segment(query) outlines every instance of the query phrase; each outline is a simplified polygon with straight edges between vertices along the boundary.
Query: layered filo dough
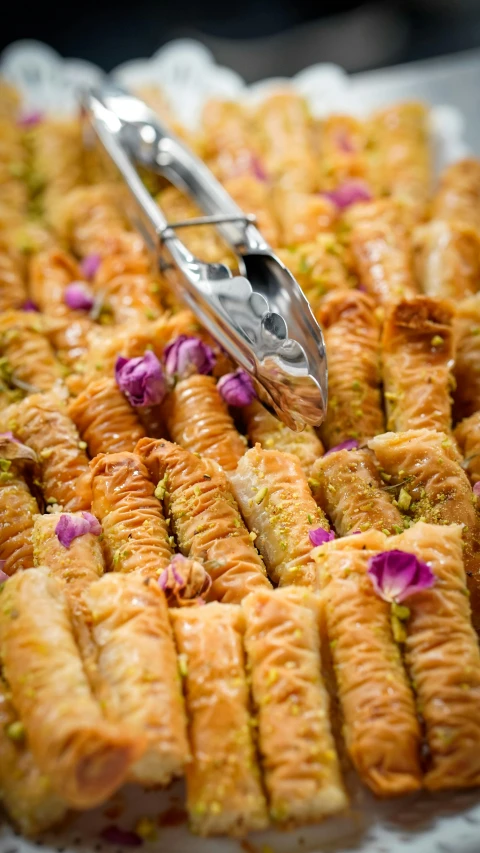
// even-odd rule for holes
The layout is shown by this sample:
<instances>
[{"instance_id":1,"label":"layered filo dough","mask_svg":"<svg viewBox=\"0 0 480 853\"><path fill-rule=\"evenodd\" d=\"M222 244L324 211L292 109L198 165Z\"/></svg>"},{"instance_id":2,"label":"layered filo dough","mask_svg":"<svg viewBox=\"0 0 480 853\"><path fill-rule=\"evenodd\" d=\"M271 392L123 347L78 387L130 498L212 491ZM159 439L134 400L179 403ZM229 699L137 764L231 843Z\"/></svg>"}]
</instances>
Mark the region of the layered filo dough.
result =
<instances>
[{"instance_id":1,"label":"layered filo dough","mask_svg":"<svg viewBox=\"0 0 480 853\"><path fill-rule=\"evenodd\" d=\"M124 452L101 455L92 460L92 512L101 520L103 533L103 549L109 570L126 573L135 572L148 576L157 577L170 561L173 554L173 545L163 513L161 501L155 496L155 487L149 478L147 468L136 454Z\"/></svg>"},{"instance_id":2,"label":"layered filo dough","mask_svg":"<svg viewBox=\"0 0 480 853\"><path fill-rule=\"evenodd\" d=\"M31 449L19 444L13 435L6 432L0 439L0 515L1 519L0 530L0 558L3 571L10 576L18 570L27 569L33 566L33 551L32 536L35 517L40 512L37 502L31 493L27 480L32 474L32 465L37 456Z\"/></svg>"},{"instance_id":3,"label":"layered filo dough","mask_svg":"<svg viewBox=\"0 0 480 853\"><path fill-rule=\"evenodd\" d=\"M471 415L480 410L480 294L456 303L455 329L456 339L456 353L454 369L455 386L454 393L454 410L455 420L459 421Z\"/></svg>"},{"instance_id":4,"label":"layered filo dough","mask_svg":"<svg viewBox=\"0 0 480 853\"><path fill-rule=\"evenodd\" d=\"M264 559L270 579L281 586L293 584L305 586L314 585L316 572L315 563L311 557L312 543L308 534L320 526L327 531L329 526L326 517L313 498L306 478L296 457L273 450L264 450L258 444L245 454L230 479L243 516L251 533L255 536L255 542Z\"/></svg>"},{"instance_id":5,"label":"layered filo dough","mask_svg":"<svg viewBox=\"0 0 480 853\"><path fill-rule=\"evenodd\" d=\"M248 596L242 603L246 621L245 644L252 680L252 692L258 720L259 747L271 817L281 824L293 825L320 820L347 808L348 800L341 778L339 762L330 726L328 693L322 680L317 602L307 590L283 590L279 591L259 591Z\"/></svg>"},{"instance_id":6,"label":"layered filo dough","mask_svg":"<svg viewBox=\"0 0 480 853\"><path fill-rule=\"evenodd\" d=\"M249 708L249 694L243 649L244 617L240 607L226 604L213 603L201 608L172 610L173 626L184 678L192 761L186 766L187 804L191 828L200 835L213 835L218 834L243 835L248 831L265 829L268 823L267 810L255 754Z\"/></svg>"},{"instance_id":7,"label":"layered filo dough","mask_svg":"<svg viewBox=\"0 0 480 853\"><path fill-rule=\"evenodd\" d=\"M394 503L389 490L388 481L382 480L372 452L365 448L349 451L344 449L329 453L317 461L313 467L310 483L315 498L327 516L331 519L337 535L341 536L373 529L381 530L388 533L400 533L404 525L403 518L398 508Z\"/></svg>"},{"instance_id":8,"label":"layered filo dough","mask_svg":"<svg viewBox=\"0 0 480 853\"><path fill-rule=\"evenodd\" d=\"M172 440L194 453L213 459L227 471L233 471L246 448L245 439L238 432L226 405L217 390L215 377L196 374L178 382L167 398L163 405L166 426Z\"/></svg>"},{"instance_id":9,"label":"layered filo dough","mask_svg":"<svg viewBox=\"0 0 480 853\"><path fill-rule=\"evenodd\" d=\"M454 437L463 456L463 466L472 484L475 485L480 479L480 411L479 411L459 422L454 431Z\"/></svg>"},{"instance_id":10,"label":"layered filo dough","mask_svg":"<svg viewBox=\"0 0 480 853\"><path fill-rule=\"evenodd\" d=\"M89 453L93 457L100 453L114 453L124 451L133 451L137 442L146 435L145 430L132 407L118 387L113 377L104 377L88 384L87 388L69 404L68 413L88 447Z\"/></svg>"},{"instance_id":11,"label":"layered filo dough","mask_svg":"<svg viewBox=\"0 0 480 853\"><path fill-rule=\"evenodd\" d=\"M54 387L61 389L64 373L62 366L56 357L53 348L45 334L47 326L37 314L27 313L19 311L4 312L0 317L0 351L11 377L10 382L21 390L25 390L30 393L50 391Z\"/></svg>"},{"instance_id":12,"label":"layered filo dough","mask_svg":"<svg viewBox=\"0 0 480 853\"><path fill-rule=\"evenodd\" d=\"M345 537L322 546L318 551L320 585L324 595L324 617L343 721L343 733L348 753L363 782L378 796L394 796L418 790L422 783L420 760L421 734L413 695L402 662L400 650L393 637L390 618L390 605L378 596L367 573L369 557L384 549L386 537L378 531L370 531L353 537Z\"/></svg>"},{"instance_id":13,"label":"layered filo dough","mask_svg":"<svg viewBox=\"0 0 480 853\"><path fill-rule=\"evenodd\" d=\"M73 808L87 808L100 804L122 784L132 763L144 750L143 737L138 737L122 725L115 725L107 721L93 695L85 673L70 623L68 606L60 584L43 569L38 568L17 574L7 582L2 593L2 609L0 613L0 638L3 672L10 689L13 703L25 728L29 745L38 767L49 779L54 790Z\"/></svg>"},{"instance_id":14,"label":"layered filo dough","mask_svg":"<svg viewBox=\"0 0 480 853\"><path fill-rule=\"evenodd\" d=\"M248 437L252 445L258 444L264 449L273 449L296 456L306 476L310 476L312 467L316 460L324 454L324 448L314 429L308 426L302 431L293 431L267 410L259 401L255 400L243 409L242 415L245 421Z\"/></svg>"},{"instance_id":15,"label":"layered filo dough","mask_svg":"<svg viewBox=\"0 0 480 853\"><path fill-rule=\"evenodd\" d=\"M480 232L470 225L461 222L438 220L432 220L417 227L412 234L412 240L416 273L423 292L432 297L457 300L466 298L476 293L480 283Z\"/></svg>"},{"instance_id":16,"label":"layered filo dough","mask_svg":"<svg viewBox=\"0 0 480 853\"><path fill-rule=\"evenodd\" d=\"M451 425L451 372L455 354L453 320L453 311L449 303L424 296L419 296L415 298L398 302L388 312L383 329L382 348L384 395L387 413L387 428L399 432L423 427L448 432Z\"/></svg>"},{"instance_id":17,"label":"layered filo dough","mask_svg":"<svg viewBox=\"0 0 480 853\"><path fill-rule=\"evenodd\" d=\"M213 460L203 459L176 445L162 440L143 439L137 446L136 451L144 463L153 481L158 483L164 495L166 512L171 522L171 529L177 540L179 548L184 556L202 561L212 580L209 598L228 603L239 603L245 595L259 587L270 588L264 564L243 521L229 482L222 470Z\"/></svg>"},{"instance_id":18,"label":"layered filo dough","mask_svg":"<svg viewBox=\"0 0 480 853\"><path fill-rule=\"evenodd\" d=\"M334 293L325 299L318 317L324 332L329 372L329 405L325 420L321 427L322 440L329 449L348 439L364 440L384 431L384 419L380 389L380 325L375 313L375 306L370 297L357 291L347 290Z\"/></svg>"}]
</instances>

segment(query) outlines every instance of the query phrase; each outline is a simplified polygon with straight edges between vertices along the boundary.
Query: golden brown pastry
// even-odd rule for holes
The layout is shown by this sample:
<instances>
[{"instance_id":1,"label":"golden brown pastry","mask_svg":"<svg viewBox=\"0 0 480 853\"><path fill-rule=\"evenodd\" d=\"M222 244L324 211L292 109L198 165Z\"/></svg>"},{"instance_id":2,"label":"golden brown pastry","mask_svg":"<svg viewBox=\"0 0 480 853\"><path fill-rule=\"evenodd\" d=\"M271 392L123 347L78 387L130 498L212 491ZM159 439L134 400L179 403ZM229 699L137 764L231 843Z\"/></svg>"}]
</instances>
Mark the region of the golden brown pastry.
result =
<instances>
[{"instance_id":1,"label":"golden brown pastry","mask_svg":"<svg viewBox=\"0 0 480 853\"><path fill-rule=\"evenodd\" d=\"M155 488L148 478L148 471L141 459L132 453L123 452L98 456L91 462L92 478L92 512L102 521L104 552L109 570L127 573L133 572L157 577L170 561L173 554L173 546L163 514L161 501L155 495Z\"/></svg>"},{"instance_id":2,"label":"golden brown pastry","mask_svg":"<svg viewBox=\"0 0 480 853\"><path fill-rule=\"evenodd\" d=\"M314 312L316 314L322 305L323 297L332 291L347 289L355 284L355 280L349 273L346 266L343 248L333 233L318 233L314 242L303 242L299 245L291 245L278 251L278 255L292 273L300 285Z\"/></svg>"},{"instance_id":3,"label":"golden brown pastry","mask_svg":"<svg viewBox=\"0 0 480 853\"><path fill-rule=\"evenodd\" d=\"M323 455L324 451L323 445L312 427L307 427L301 432L291 430L277 418L266 410L259 401L257 399L249 405L243 408L242 413L246 425L248 437L252 445L260 444L263 449L274 449L283 453L288 453L297 457L306 476L310 476L312 467L316 460Z\"/></svg>"},{"instance_id":4,"label":"golden brown pastry","mask_svg":"<svg viewBox=\"0 0 480 853\"><path fill-rule=\"evenodd\" d=\"M228 603L239 603L245 595L259 587L270 587L264 565L245 526L226 476L213 460L202 459L177 445L161 440L142 439L137 446L136 451L146 466L153 481L158 483L158 495L164 494L165 504L179 548L185 556L203 561L212 579L212 585L209 598Z\"/></svg>"},{"instance_id":5,"label":"golden brown pastry","mask_svg":"<svg viewBox=\"0 0 480 853\"><path fill-rule=\"evenodd\" d=\"M244 626L243 615L239 607L212 602L205 607L176 610L171 611L176 642L180 655L180 663L184 678L192 762L186 768L187 792L187 805L191 829L202 836L219 834L243 835L250 831L265 829L268 823L267 812L256 761L249 710L249 694L244 662L243 641Z\"/></svg>"},{"instance_id":6,"label":"golden brown pastry","mask_svg":"<svg viewBox=\"0 0 480 853\"><path fill-rule=\"evenodd\" d=\"M37 502L30 492L25 477L36 458L32 450L20 444L10 432L0 434L0 556L2 571L11 576L18 570L26 569L33 566L33 554L32 535L35 515L39 512Z\"/></svg>"},{"instance_id":7,"label":"golden brown pastry","mask_svg":"<svg viewBox=\"0 0 480 853\"><path fill-rule=\"evenodd\" d=\"M471 415L480 410L480 296L478 295L456 303L455 331L456 335L456 355L454 367L455 388L454 393L454 415L457 422Z\"/></svg>"},{"instance_id":8,"label":"golden brown pastry","mask_svg":"<svg viewBox=\"0 0 480 853\"><path fill-rule=\"evenodd\" d=\"M472 295L480 288L480 232L468 224L452 221L432 220L415 228L412 235L416 273L422 289L429 296L443 298L462 299Z\"/></svg>"},{"instance_id":9,"label":"golden brown pastry","mask_svg":"<svg viewBox=\"0 0 480 853\"><path fill-rule=\"evenodd\" d=\"M40 391L48 391L55 387L61 388L64 372L62 367L56 358L52 347L43 332L42 321L37 314L25 313L18 311L11 311L0 315L0 350L8 371L11 383L23 390L33 393Z\"/></svg>"},{"instance_id":10,"label":"golden brown pastry","mask_svg":"<svg viewBox=\"0 0 480 853\"><path fill-rule=\"evenodd\" d=\"M464 223L478 230L480 229L480 160L473 158L466 158L452 164L445 168L441 175L439 188L433 199L432 210L432 218Z\"/></svg>"},{"instance_id":11,"label":"golden brown pastry","mask_svg":"<svg viewBox=\"0 0 480 853\"><path fill-rule=\"evenodd\" d=\"M89 453L93 457L100 453L113 453L133 450L138 440L147 434L143 426L113 377L104 377L90 382L84 391L69 404L68 413L88 447Z\"/></svg>"},{"instance_id":12,"label":"golden brown pastry","mask_svg":"<svg viewBox=\"0 0 480 853\"><path fill-rule=\"evenodd\" d=\"M479 411L459 423L455 429L454 436L458 444L460 450L464 458L463 467L473 485L480 481L480 411Z\"/></svg>"}]
</instances>

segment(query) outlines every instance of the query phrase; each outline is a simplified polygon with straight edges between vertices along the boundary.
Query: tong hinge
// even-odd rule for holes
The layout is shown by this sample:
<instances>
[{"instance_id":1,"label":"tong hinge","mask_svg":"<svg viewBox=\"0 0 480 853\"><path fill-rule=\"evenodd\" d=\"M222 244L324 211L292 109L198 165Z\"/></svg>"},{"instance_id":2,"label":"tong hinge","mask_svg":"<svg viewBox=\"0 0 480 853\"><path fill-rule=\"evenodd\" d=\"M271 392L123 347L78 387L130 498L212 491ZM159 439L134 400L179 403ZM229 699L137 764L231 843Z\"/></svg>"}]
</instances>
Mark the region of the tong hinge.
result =
<instances>
[{"instance_id":1,"label":"tong hinge","mask_svg":"<svg viewBox=\"0 0 480 853\"><path fill-rule=\"evenodd\" d=\"M215 214L195 217L167 224L159 233L159 238L163 241L172 237L176 229L195 226L208 225L214 225L232 222L240 222L247 225L256 223L256 216L249 214L236 215L232 214Z\"/></svg>"}]
</instances>

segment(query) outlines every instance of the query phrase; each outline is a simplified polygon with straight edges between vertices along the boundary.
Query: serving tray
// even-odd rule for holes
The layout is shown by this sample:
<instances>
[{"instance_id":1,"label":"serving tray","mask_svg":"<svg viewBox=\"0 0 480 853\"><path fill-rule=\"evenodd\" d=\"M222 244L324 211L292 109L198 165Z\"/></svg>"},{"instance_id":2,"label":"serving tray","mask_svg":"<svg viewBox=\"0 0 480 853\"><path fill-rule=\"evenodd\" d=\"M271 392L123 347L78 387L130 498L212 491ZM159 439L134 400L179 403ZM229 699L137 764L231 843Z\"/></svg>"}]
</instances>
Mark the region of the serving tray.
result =
<instances>
[{"instance_id":1,"label":"serving tray","mask_svg":"<svg viewBox=\"0 0 480 853\"><path fill-rule=\"evenodd\" d=\"M349 786L353 799L348 815L293 832L272 831L250 836L248 840L202 839L189 835L185 821L183 784L179 782L166 791L145 792L128 786L102 808L71 818L66 826L30 842L17 835L5 821L0 827L0 853L34 853L40 846L48 853L122 853L131 849L136 838L130 834L140 822L150 839L142 843L147 853L480 853L480 791L456 792L435 796L424 794L383 802L374 799L353 776ZM120 65L112 74L121 84L134 88L145 85L159 85L174 105L179 119L193 129L198 122L203 105L211 97L258 100L276 88L291 85L308 99L312 112L320 117L334 110L360 114L401 96L426 95L425 71L394 70L351 78L338 66L327 64L314 65L289 80L273 79L247 87L237 73L216 65L210 53L200 44L186 39L169 44L150 59L140 59ZM104 73L90 62L62 58L50 48L38 42L22 41L9 46L0 57L0 75L12 82L22 93L25 110L40 110L50 114L73 115L77 107L79 88L99 81ZM469 153L464 116L455 106L442 103L442 87L434 86L431 118L438 167ZM411 91L402 91L402 74L410 77Z\"/></svg>"}]
</instances>

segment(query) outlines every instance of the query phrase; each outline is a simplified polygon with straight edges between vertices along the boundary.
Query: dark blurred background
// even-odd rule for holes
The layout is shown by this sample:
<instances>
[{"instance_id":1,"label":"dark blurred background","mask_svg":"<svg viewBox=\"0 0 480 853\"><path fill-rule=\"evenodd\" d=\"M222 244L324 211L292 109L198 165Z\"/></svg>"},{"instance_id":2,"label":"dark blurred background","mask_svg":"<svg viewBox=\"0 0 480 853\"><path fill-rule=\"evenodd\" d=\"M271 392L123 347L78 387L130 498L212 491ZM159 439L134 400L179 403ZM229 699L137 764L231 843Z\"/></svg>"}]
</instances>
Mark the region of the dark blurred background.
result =
<instances>
[{"instance_id":1,"label":"dark blurred background","mask_svg":"<svg viewBox=\"0 0 480 853\"><path fill-rule=\"evenodd\" d=\"M16 39L31 38L43 40L65 56L78 57L90 60L107 70L129 59L150 55L169 40L184 36L198 38L212 49L218 61L235 69L249 81L276 75L290 75L317 61L335 61L350 71L361 71L460 51L480 46L480 0L400 0L396 2L341 0L182 0L129 0L82 0L76 4L47 0L26 5L4 0L0 33L0 50Z\"/></svg>"}]
</instances>

